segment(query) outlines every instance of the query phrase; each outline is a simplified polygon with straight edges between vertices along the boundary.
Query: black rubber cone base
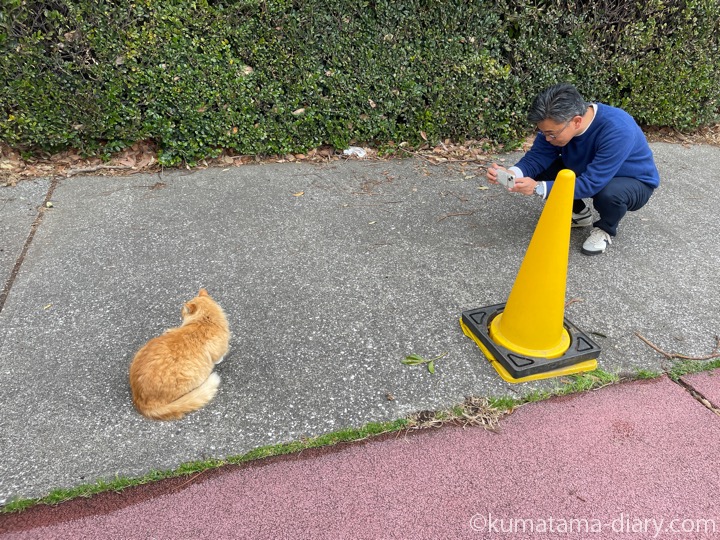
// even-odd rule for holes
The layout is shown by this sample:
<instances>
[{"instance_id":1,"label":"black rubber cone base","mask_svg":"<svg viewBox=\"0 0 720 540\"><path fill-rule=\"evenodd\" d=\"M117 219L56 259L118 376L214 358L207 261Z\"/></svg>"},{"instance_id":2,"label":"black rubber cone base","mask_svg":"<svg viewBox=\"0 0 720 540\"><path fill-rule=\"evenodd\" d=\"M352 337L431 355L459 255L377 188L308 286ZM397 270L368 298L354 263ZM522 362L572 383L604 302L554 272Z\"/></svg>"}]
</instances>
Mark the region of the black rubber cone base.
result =
<instances>
[{"instance_id":1,"label":"black rubber cone base","mask_svg":"<svg viewBox=\"0 0 720 540\"><path fill-rule=\"evenodd\" d=\"M563 324L570 337L570 344L567 351L560 357L550 359L520 354L497 344L490 338L489 329L492 319L504 310L505 303L462 312L460 324L465 334L475 341L496 370L504 380L515 383L568 375L597 369L597 358L601 352L599 346L587 335L566 319Z\"/></svg>"}]
</instances>

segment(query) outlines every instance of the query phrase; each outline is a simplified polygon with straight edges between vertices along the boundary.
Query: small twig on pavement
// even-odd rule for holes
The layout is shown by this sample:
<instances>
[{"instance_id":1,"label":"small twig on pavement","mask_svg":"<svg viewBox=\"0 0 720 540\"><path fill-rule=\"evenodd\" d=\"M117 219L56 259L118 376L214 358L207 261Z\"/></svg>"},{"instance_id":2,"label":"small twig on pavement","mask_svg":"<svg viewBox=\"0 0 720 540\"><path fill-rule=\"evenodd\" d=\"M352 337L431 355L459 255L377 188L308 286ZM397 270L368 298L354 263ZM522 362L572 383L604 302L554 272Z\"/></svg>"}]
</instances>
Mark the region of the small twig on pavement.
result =
<instances>
[{"instance_id":1,"label":"small twig on pavement","mask_svg":"<svg viewBox=\"0 0 720 540\"><path fill-rule=\"evenodd\" d=\"M102 165L98 165L96 166L88 167L84 168L72 169L66 172L64 176L69 177L78 174L93 172L103 169L118 170L132 170L136 167L126 166Z\"/></svg>"},{"instance_id":2,"label":"small twig on pavement","mask_svg":"<svg viewBox=\"0 0 720 540\"><path fill-rule=\"evenodd\" d=\"M188 484L192 482L201 475L206 472L206 469L195 474L189 479L176 488L175 487L175 491L178 491Z\"/></svg>"},{"instance_id":3,"label":"small twig on pavement","mask_svg":"<svg viewBox=\"0 0 720 540\"><path fill-rule=\"evenodd\" d=\"M440 163L444 164L453 163L473 163L479 165L483 165L492 164L493 162L492 160L488 160L475 158L471 158L469 159L447 159Z\"/></svg>"},{"instance_id":4,"label":"small twig on pavement","mask_svg":"<svg viewBox=\"0 0 720 540\"><path fill-rule=\"evenodd\" d=\"M574 298L570 300L565 304L565 308L566 308L575 303L585 301L581 298Z\"/></svg>"},{"instance_id":5,"label":"small twig on pavement","mask_svg":"<svg viewBox=\"0 0 720 540\"><path fill-rule=\"evenodd\" d=\"M420 158L428 162L433 165L437 166L439 163L432 160L422 154L408 150L404 148L400 148L399 150L415 156Z\"/></svg>"},{"instance_id":6,"label":"small twig on pavement","mask_svg":"<svg viewBox=\"0 0 720 540\"><path fill-rule=\"evenodd\" d=\"M469 212L464 212L450 213L443 216L437 219L437 222L440 222L447 218L451 217L464 216L472 215L476 212L472 211L467 211Z\"/></svg>"},{"instance_id":7,"label":"small twig on pavement","mask_svg":"<svg viewBox=\"0 0 720 540\"><path fill-rule=\"evenodd\" d=\"M714 349L709 355L703 356L690 356L677 353L669 353L664 351L644 337L636 330L635 335L653 349L664 356L669 359L702 360L710 360L720 357L720 337L715 336L716 344Z\"/></svg>"}]
</instances>

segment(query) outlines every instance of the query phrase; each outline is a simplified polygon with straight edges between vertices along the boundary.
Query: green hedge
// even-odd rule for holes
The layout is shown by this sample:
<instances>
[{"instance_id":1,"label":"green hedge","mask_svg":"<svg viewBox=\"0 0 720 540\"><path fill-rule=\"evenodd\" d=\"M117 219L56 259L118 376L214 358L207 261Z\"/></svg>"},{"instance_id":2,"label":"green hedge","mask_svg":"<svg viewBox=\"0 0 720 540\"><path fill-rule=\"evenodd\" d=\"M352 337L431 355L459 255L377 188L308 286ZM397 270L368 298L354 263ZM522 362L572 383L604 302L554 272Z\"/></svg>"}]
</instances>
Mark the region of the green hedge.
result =
<instances>
[{"instance_id":1,"label":"green hedge","mask_svg":"<svg viewBox=\"0 0 720 540\"><path fill-rule=\"evenodd\" d=\"M144 0L109 2L102 0L40 2L4 0L0 20L0 140L27 151L77 148L86 153L112 153L140 140L153 139L160 145L162 163L192 162L229 148L242 154L273 154L303 151L326 143L341 149L352 142L386 146L403 141L421 143L421 132L431 139L485 139L514 145L526 131L525 110L538 90L562 80L573 81L587 98L625 107L641 124L666 125L685 130L717 122L720 105L720 7L715 0L647 0L643 5L611 0L473 0L450 2L431 0L162 1Z\"/></svg>"}]
</instances>

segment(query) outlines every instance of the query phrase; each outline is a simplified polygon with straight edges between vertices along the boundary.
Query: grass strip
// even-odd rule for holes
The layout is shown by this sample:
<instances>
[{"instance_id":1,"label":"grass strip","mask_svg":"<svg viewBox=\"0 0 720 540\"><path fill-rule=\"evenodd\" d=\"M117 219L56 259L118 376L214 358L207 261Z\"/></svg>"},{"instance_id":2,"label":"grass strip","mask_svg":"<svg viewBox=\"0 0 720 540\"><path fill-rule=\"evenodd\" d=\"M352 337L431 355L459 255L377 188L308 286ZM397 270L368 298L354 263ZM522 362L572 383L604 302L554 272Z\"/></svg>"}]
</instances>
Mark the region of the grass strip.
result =
<instances>
[{"instance_id":1,"label":"grass strip","mask_svg":"<svg viewBox=\"0 0 720 540\"><path fill-rule=\"evenodd\" d=\"M497 429L500 419L519 406L542 401L554 397L586 392L628 380L640 380L657 378L665 373L639 369L633 376L621 379L618 375L600 370L562 377L557 380L559 384L548 390L536 390L523 397L478 398L472 397L446 410L434 411L422 411L401 419L385 422L371 422L359 428L348 428L314 437L256 448L244 454L223 459L214 459L184 463L174 470L152 471L142 477L132 478L119 476L111 480L99 480L92 484L86 484L71 488L54 489L44 497L13 500L0 508L0 513L19 512L36 505L56 505L78 497L88 497L108 491L120 492L125 489L163 480L187 476L231 464L239 464L299 452L305 450L361 441L388 433L437 427L447 424L476 425L491 430ZM685 375L720 368L720 359L710 361L678 361L666 374L674 381Z\"/></svg>"},{"instance_id":2,"label":"grass strip","mask_svg":"<svg viewBox=\"0 0 720 540\"><path fill-rule=\"evenodd\" d=\"M174 470L152 471L141 477L134 478L119 476L111 480L98 480L94 483L68 488L53 489L49 494L43 497L12 500L0 508L0 513L19 512L36 505L56 505L80 497L88 497L108 491L120 492L125 489L163 480L186 476L231 464L240 464L251 461L300 452L309 449L335 445L341 443L356 442L383 434L398 431L408 427L409 419L399 419L387 422L371 422L359 428L350 428L314 437L257 448L244 454L223 459L211 459L184 463Z\"/></svg>"},{"instance_id":3,"label":"grass strip","mask_svg":"<svg viewBox=\"0 0 720 540\"><path fill-rule=\"evenodd\" d=\"M720 367L720 358L712 360L685 360L674 363L667 373L670 379L676 382L683 376L706 371L709 371Z\"/></svg>"}]
</instances>

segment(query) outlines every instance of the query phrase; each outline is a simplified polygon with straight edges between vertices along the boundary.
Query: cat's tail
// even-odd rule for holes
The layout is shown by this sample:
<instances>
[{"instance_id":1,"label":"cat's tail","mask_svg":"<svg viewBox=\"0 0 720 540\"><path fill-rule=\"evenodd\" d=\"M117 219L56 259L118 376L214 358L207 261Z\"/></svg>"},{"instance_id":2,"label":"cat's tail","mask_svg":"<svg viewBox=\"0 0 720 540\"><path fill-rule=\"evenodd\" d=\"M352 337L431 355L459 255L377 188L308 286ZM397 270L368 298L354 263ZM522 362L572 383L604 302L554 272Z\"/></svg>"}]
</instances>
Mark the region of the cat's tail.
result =
<instances>
[{"instance_id":1,"label":"cat's tail","mask_svg":"<svg viewBox=\"0 0 720 540\"><path fill-rule=\"evenodd\" d=\"M180 419L186 414L202 407L212 400L216 393L221 379L217 373L212 372L208 378L199 386L176 400L167 404L157 406L151 409L145 409L141 412L147 417L159 420L169 420Z\"/></svg>"}]
</instances>

